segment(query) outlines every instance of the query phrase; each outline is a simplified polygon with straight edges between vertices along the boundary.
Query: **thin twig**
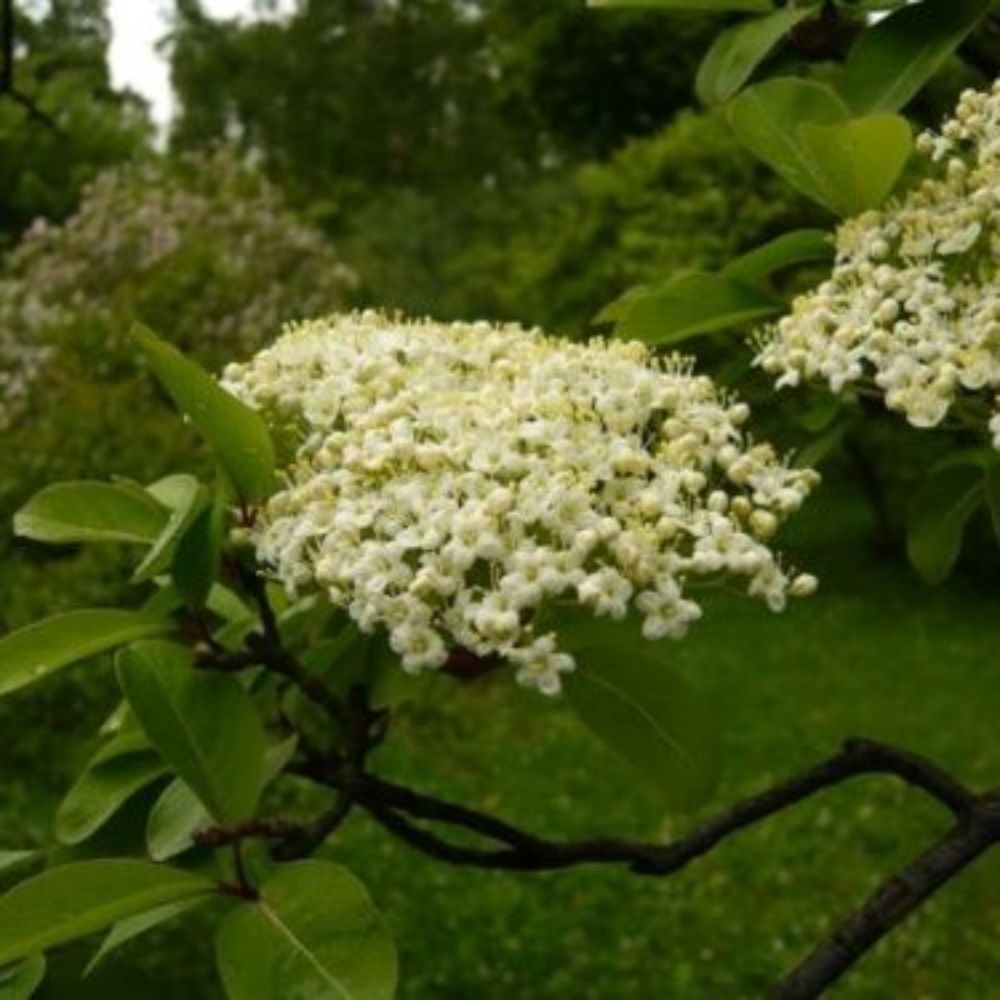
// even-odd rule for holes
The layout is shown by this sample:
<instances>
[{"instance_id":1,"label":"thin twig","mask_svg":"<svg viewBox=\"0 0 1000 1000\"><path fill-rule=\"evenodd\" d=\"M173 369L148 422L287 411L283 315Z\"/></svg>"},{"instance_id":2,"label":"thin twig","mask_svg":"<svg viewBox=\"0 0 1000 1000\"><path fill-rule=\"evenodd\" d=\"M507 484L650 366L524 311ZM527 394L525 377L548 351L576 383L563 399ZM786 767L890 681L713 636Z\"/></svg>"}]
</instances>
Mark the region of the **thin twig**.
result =
<instances>
[{"instance_id":1,"label":"thin twig","mask_svg":"<svg viewBox=\"0 0 1000 1000\"><path fill-rule=\"evenodd\" d=\"M300 824L278 818L258 818L231 826L216 826L200 831L193 836L193 842L198 846L214 848L222 847L252 838L275 839L279 840L296 838L305 835L306 829Z\"/></svg>"},{"instance_id":2,"label":"thin twig","mask_svg":"<svg viewBox=\"0 0 1000 1000\"><path fill-rule=\"evenodd\" d=\"M251 634L246 641L247 650L259 659L267 668L289 680L307 696L342 724L346 725L348 718L347 707L318 677L305 669L284 647L276 615L269 599L264 579L255 571L240 564L236 567L241 581L256 603L261 620L262 634Z\"/></svg>"},{"instance_id":3,"label":"thin twig","mask_svg":"<svg viewBox=\"0 0 1000 1000\"><path fill-rule=\"evenodd\" d=\"M350 813L354 803L350 795L341 792L332 808L315 822L311 828L301 830L296 836L285 839L274 846L271 851L272 858L277 861L289 861L307 857L314 853L339 827Z\"/></svg>"}]
</instances>

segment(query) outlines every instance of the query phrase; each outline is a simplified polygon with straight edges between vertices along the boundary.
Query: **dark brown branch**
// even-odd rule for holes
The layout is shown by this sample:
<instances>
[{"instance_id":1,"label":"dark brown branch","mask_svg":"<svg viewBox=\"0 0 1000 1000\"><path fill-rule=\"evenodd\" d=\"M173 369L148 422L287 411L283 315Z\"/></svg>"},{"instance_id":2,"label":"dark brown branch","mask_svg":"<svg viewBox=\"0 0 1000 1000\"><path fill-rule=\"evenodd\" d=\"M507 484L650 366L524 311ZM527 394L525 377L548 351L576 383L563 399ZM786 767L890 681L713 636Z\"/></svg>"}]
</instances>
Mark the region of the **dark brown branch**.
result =
<instances>
[{"instance_id":1,"label":"dark brown branch","mask_svg":"<svg viewBox=\"0 0 1000 1000\"><path fill-rule=\"evenodd\" d=\"M15 87L14 74L16 51L16 33L13 0L2 0L0 11L0 31L2 38L3 63L0 72L0 93L7 96L26 110L30 118L40 122L61 135L65 135L64 129L34 101Z\"/></svg>"},{"instance_id":2,"label":"dark brown branch","mask_svg":"<svg viewBox=\"0 0 1000 1000\"><path fill-rule=\"evenodd\" d=\"M1000 839L1000 791L978 797L925 757L869 740L851 740L832 757L792 779L737 804L671 844L662 845L607 839L559 843L538 838L491 816L367 775L354 786L359 804L384 828L411 846L434 858L458 865L520 871L552 870L587 863L624 863L638 874L664 876L677 872L733 834L851 778L868 774L890 774L927 794L956 816L953 829L887 882L775 988L775 996L783 1000L799 1000L819 996L923 902ZM414 820L432 821L474 832L500 845L493 847L466 846L449 840ZM329 782L337 782L336 770L322 776Z\"/></svg>"},{"instance_id":3,"label":"dark brown branch","mask_svg":"<svg viewBox=\"0 0 1000 1000\"><path fill-rule=\"evenodd\" d=\"M1000 842L1000 794L995 793L978 800L970 816L959 821L941 838L898 873L883 883L873 895L777 985L773 995L780 1000L806 1000L820 995L854 965L875 945L932 895L988 849Z\"/></svg>"},{"instance_id":4,"label":"dark brown branch","mask_svg":"<svg viewBox=\"0 0 1000 1000\"><path fill-rule=\"evenodd\" d=\"M675 872L708 853L728 836L754 825L801 802L820 791L864 774L891 774L929 795L959 818L967 818L975 808L976 797L938 767L921 756L869 740L849 740L837 754L792 779L734 805L675 842L664 845L608 838L571 842L547 841L490 815L414 791L366 774L353 788L359 804L393 832L420 849L452 863L517 870L557 869L585 863L626 863L635 873L662 876ZM500 848L459 847L410 823L407 816L464 829L500 844ZM309 768L309 776L336 788L342 781L341 772L335 767L325 769Z\"/></svg>"},{"instance_id":5,"label":"dark brown branch","mask_svg":"<svg viewBox=\"0 0 1000 1000\"><path fill-rule=\"evenodd\" d=\"M266 582L257 572L240 564L236 569L241 581L256 603L261 620L262 634L254 633L247 637L246 646L249 653L273 672L285 677L299 688L302 692L339 722L346 725L348 720L347 706L317 677L303 668L294 657L284 648L277 619L267 593Z\"/></svg>"},{"instance_id":6,"label":"dark brown branch","mask_svg":"<svg viewBox=\"0 0 1000 1000\"><path fill-rule=\"evenodd\" d=\"M12 91L14 80L15 30L13 0L4 0L0 12L0 30L3 36L3 57L2 76L0 76L0 88L4 92Z\"/></svg>"}]
</instances>

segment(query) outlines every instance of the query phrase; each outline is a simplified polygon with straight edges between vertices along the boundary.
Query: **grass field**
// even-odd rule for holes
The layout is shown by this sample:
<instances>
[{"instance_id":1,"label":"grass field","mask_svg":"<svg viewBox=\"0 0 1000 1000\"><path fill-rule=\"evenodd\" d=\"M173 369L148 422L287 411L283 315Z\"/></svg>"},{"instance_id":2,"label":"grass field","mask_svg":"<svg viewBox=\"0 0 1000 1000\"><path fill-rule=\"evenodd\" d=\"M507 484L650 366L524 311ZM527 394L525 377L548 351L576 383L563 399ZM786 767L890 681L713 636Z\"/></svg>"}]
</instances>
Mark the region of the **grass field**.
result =
<instances>
[{"instance_id":1,"label":"grass field","mask_svg":"<svg viewBox=\"0 0 1000 1000\"><path fill-rule=\"evenodd\" d=\"M352 818L330 854L350 864L369 885L398 937L402 966L402 997L412 1000L560 998L713 1000L755 996L892 870L946 826L947 816L892 779L873 776L825 795L730 841L677 877L647 880L610 867L541 875L517 875L448 868L390 840L362 817ZM822 593L775 618L755 602L720 594L688 640L671 647L675 664L715 702L727 750L724 781L706 813L830 752L845 735L865 735L899 742L935 757L974 784L1000 781L997 593L958 578L937 591L924 588L904 567L873 556L863 507L822 492L790 537L799 562L822 577ZM671 816L586 734L559 704L490 679L452 687L449 699L411 710L375 762L382 774L487 809L549 836L619 835L666 838L699 818ZM988 857L950 886L832 993L847 998L1000 998L1000 856ZM94 980L88 993L53 981L42 997L108 997L122 975L147 999L196 996L208 945L185 952L182 933L167 934L143 962L148 945L137 941Z\"/></svg>"}]
</instances>

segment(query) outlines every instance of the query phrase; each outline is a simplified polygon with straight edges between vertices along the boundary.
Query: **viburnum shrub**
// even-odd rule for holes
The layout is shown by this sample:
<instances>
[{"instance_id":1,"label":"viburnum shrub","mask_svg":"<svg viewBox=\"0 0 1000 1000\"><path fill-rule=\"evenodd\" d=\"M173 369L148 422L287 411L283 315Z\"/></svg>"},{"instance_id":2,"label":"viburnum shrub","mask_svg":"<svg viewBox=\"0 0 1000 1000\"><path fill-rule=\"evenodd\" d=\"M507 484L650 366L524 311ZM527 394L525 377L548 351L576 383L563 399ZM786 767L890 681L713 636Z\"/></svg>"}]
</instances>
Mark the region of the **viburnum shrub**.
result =
<instances>
[{"instance_id":1,"label":"viburnum shrub","mask_svg":"<svg viewBox=\"0 0 1000 1000\"><path fill-rule=\"evenodd\" d=\"M687 272L627 293L601 314L615 337L573 344L518 327L414 322L369 311L302 323L218 380L140 325L130 342L211 449L218 471L208 482L181 471L156 480L73 481L44 488L14 518L18 534L41 543L116 543L134 546L139 608L95 608L54 615L0 639L0 695L10 695L76 662L114 650L121 703L99 732L94 753L55 815L54 841L85 850L126 804L145 811L145 834L110 857L60 863L38 849L0 854L0 873L14 885L0 900L0 985L27 997L44 977L46 950L110 926L98 959L137 934L213 900L218 968L226 994L236 1000L392 996L397 980L395 949L365 887L343 867L315 856L355 810L422 853L451 864L529 872L603 862L648 877L669 877L738 832L851 778L878 773L898 777L952 813L954 823L837 927L774 988L780 998L816 997L922 903L1000 839L1000 789L977 794L924 757L870 740L852 739L823 762L724 809L674 841L554 840L376 774L370 752L388 738L401 703L501 670L561 702L678 807L704 799L713 777L710 731L691 693L668 670L663 649L700 615L695 586L736 581L776 611L817 582L785 565L771 545L776 530L816 483L816 475L751 435L748 408L679 357L656 354L656 346L778 317L787 305L772 275L828 256L825 234L808 231L781 235L716 272ZM833 278L766 338L762 365L793 380L820 375L840 387L870 379L889 404L928 424L987 392L986 414L969 421L983 435L994 396L997 92L964 96L955 122L919 145L944 161L945 176L883 208L910 156L911 126L897 113L978 25L989 3L918 0L874 24L835 5L786 7L733 23L708 52L697 82L703 100L724 103L736 136L792 185L827 209L847 217ZM952 561L966 510L998 492L995 459L974 451L975 487L917 538L929 565ZM748 83L775 47L804 45L825 63L821 78L786 77ZM288 794L287 779L312 783L319 800ZM970 467L959 455L941 474Z\"/></svg>"},{"instance_id":2,"label":"viburnum shrub","mask_svg":"<svg viewBox=\"0 0 1000 1000\"><path fill-rule=\"evenodd\" d=\"M701 610L688 592L693 583L739 579L774 610L815 589L815 578L785 568L769 544L780 522L797 509L817 479L745 435L749 411L678 357L660 358L638 343L598 341L577 345L517 327L411 322L368 311L295 325L246 364L227 367L222 384L142 327L132 335L167 391L213 448L220 475L210 484L182 472L151 483L80 481L47 487L17 513L14 529L23 537L49 543L116 542L137 546L134 582L147 593L139 610L88 609L53 616L0 640L0 695L14 692L82 658L114 648L123 702L56 816L56 840L71 846L89 839L133 794L157 784L162 791L149 813L143 861L133 857L62 864L23 882L0 900L0 962L33 958L63 940L115 923L104 949L200 901L221 896L232 901L217 938L220 975L232 996L293 994L387 996L395 984L395 951L360 882L338 865L310 859L354 807L365 809L388 829L419 846L533 868L596 859L658 864L658 850L614 843L550 844L493 819L385 782L368 771L367 755L387 734L392 708L426 672L461 678L511 666L518 680L553 696L562 690L585 724L688 802L703 794L711 775L705 738L682 685L661 665L658 640L680 637ZM330 791L331 805L317 816L272 815L266 790L285 776L305 777ZM452 845L412 823L436 816L499 841L499 852Z\"/></svg>"}]
</instances>

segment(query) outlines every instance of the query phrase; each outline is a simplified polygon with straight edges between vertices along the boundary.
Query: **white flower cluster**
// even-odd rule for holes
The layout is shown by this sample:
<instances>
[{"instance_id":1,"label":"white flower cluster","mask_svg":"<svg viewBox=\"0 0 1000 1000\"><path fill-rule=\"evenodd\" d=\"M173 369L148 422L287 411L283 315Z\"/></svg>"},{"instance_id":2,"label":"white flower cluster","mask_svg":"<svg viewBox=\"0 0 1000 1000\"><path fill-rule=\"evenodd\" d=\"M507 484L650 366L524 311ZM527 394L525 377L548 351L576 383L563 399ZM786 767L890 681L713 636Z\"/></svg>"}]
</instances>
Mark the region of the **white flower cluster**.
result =
<instances>
[{"instance_id":1,"label":"white flower cluster","mask_svg":"<svg viewBox=\"0 0 1000 1000\"><path fill-rule=\"evenodd\" d=\"M962 391L989 392L995 399L990 427L997 448L1000 444L1000 296L997 289L1000 254L1000 84L997 80L990 92L964 92L953 119L946 122L940 134L926 133L918 141L918 150L933 162L932 175L898 201L844 223L836 235L837 256L832 276L814 291L796 299L790 314L761 335L757 363L767 372L779 376L777 386L794 386L808 379L824 379L836 393L849 384L874 382L889 408L903 412L911 424L923 428L939 424Z\"/></svg>"},{"instance_id":2,"label":"white flower cluster","mask_svg":"<svg viewBox=\"0 0 1000 1000\"><path fill-rule=\"evenodd\" d=\"M286 485L269 501L253 532L257 552L290 590L317 585L366 632L382 625L407 671L439 667L457 646L481 656L500 655L518 668L518 680L552 694L560 690L560 674L575 665L545 623L547 613L568 602L619 620L636 608L646 638L680 637L701 610L685 591L692 578L732 574L777 612L788 598L813 592L816 580L784 570L766 543L782 519L798 508L817 478L813 471L786 468L767 444L751 444L740 429L749 414L746 405L724 397L682 358L659 359L640 344L616 341L566 342L515 326L409 322L366 311L296 325L249 363L227 367L223 384L283 428L298 427L298 455L286 471Z\"/></svg>"}]
</instances>

